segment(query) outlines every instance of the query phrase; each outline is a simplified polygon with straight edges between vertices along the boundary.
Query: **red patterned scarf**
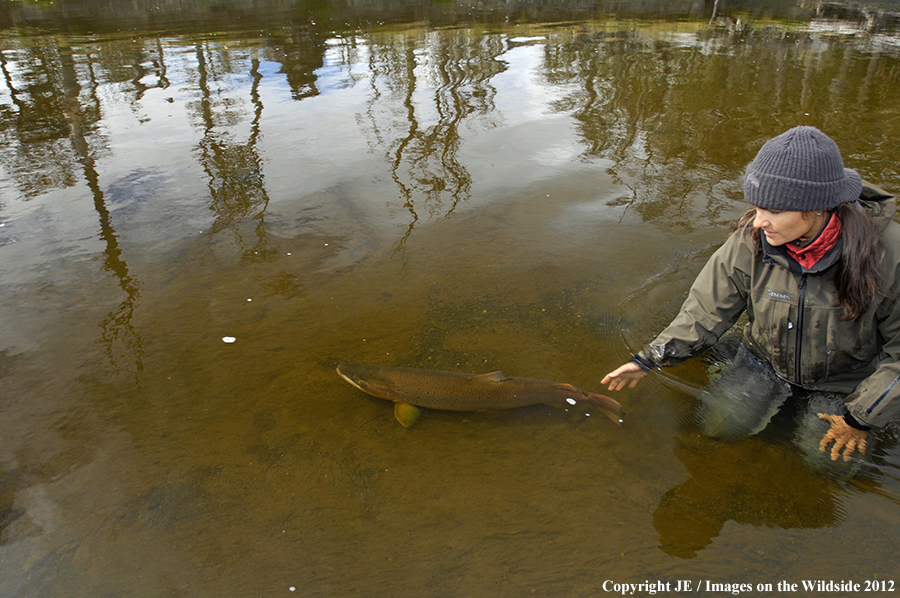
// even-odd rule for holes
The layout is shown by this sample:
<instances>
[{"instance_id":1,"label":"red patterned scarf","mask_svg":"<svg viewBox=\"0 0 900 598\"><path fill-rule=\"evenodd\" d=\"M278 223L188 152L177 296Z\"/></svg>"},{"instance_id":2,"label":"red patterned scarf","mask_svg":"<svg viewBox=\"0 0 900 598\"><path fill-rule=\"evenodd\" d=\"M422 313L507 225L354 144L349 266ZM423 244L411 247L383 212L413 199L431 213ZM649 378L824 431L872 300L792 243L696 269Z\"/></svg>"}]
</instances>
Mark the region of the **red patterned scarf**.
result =
<instances>
[{"instance_id":1,"label":"red patterned scarf","mask_svg":"<svg viewBox=\"0 0 900 598\"><path fill-rule=\"evenodd\" d=\"M798 263L808 270L820 259L824 256L829 249L835 244L840 237L842 230L842 226L840 218L833 212L826 226L814 241L804 246L799 246L792 243L785 244L785 247L790 256L794 258Z\"/></svg>"}]
</instances>

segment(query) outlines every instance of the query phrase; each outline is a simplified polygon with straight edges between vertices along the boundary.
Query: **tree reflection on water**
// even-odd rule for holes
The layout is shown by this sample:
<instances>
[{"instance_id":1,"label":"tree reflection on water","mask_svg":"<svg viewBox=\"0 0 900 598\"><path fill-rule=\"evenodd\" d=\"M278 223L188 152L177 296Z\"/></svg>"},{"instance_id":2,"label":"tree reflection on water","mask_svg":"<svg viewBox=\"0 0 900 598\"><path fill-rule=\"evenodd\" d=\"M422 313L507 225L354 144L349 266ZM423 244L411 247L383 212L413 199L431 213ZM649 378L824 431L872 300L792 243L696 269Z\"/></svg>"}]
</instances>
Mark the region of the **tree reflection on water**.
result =
<instances>
[{"instance_id":1,"label":"tree reflection on water","mask_svg":"<svg viewBox=\"0 0 900 598\"><path fill-rule=\"evenodd\" d=\"M490 84L491 78L505 69L501 57L507 47L500 36L474 36L464 31L439 34L433 33L420 36L379 36L371 51L369 63L371 89L363 123L374 145L383 147L402 204L411 217L407 231L396 247L395 253L402 253L423 208L431 215L451 216L460 202L468 200L472 184L471 174L458 157L462 136L460 129L465 121L487 121L480 126L489 127L494 114L493 99L497 92ZM416 95L422 95L425 100L417 100Z\"/></svg>"},{"instance_id":2,"label":"tree reflection on water","mask_svg":"<svg viewBox=\"0 0 900 598\"><path fill-rule=\"evenodd\" d=\"M187 106L194 125L202 134L194 152L207 177L209 208L215 216L211 234L229 231L247 260L274 258L265 217L270 200L259 143L263 130L264 104L259 90L266 77L284 77L296 103L320 96L319 73L328 60L347 70L345 86L365 85L365 106L355 117L372 150L383 155L407 221L404 232L394 243L394 254L402 254L420 218L450 217L473 192L472 164L461 158L461 148L472 135L500 126L506 116L496 107L496 77L507 70L507 53L516 46L508 34L477 29L364 31L365 11L332 5L281 12L277 2L245 24L266 28L273 15L290 16L279 29L230 44L212 40L164 39L156 35L88 41L61 34L23 39L0 54L8 101L0 104L0 117L7 148L0 160L24 200L83 181L91 189L107 254L103 267L116 277L126 298L101 326L110 357L118 353L111 345L122 342L140 370L140 336L130 322L142 285L129 273L95 163L107 148L99 87L114 84L116 99L141 113L149 90L185 86L192 91ZM764 28L699 29L673 34L668 27L632 28L610 20L548 28L535 74L556 94L549 109L572 117L587 161L605 160L612 177L632 192L610 202L634 211L645 220L688 232L698 225L721 226L732 204L740 199L740 170L763 140L803 120L805 114L822 114L830 133L849 142L844 151L852 167L855 156L866 156L864 174L888 187L900 187L891 138L885 138L875 115L900 102L897 85L888 85L900 69L896 47L879 46L866 53L814 33ZM54 22L57 8L9 13L15 22ZM97 3L65 3L86 20L67 19L68 25L87 27ZM413 5L412 9L445 15L456 5ZM563 10L569 5L557 2L547 10ZM208 5L198 2L195 7L203 15ZM193 45L193 56L180 50ZM673 5L659 3L660 12Z\"/></svg>"}]
</instances>

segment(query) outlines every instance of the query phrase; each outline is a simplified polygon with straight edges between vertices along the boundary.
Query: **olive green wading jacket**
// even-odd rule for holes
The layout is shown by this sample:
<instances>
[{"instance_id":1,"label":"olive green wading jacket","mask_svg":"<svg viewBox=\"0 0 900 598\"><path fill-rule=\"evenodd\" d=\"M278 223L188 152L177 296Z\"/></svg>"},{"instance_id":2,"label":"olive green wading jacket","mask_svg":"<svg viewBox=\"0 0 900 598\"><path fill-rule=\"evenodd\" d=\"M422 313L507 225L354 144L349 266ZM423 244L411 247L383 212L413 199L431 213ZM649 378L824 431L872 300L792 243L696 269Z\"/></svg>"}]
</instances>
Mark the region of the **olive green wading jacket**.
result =
<instances>
[{"instance_id":1,"label":"olive green wading jacket","mask_svg":"<svg viewBox=\"0 0 900 598\"><path fill-rule=\"evenodd\" d=\"M870 309L857 320L842 320L832 277L842 244L834 246L835 255L825 257L807 271L781 249L770 246L763 239L764 251L758 252L748 229L732 234L703 267L676 319L638 355L659 366L674 365L711 347L746 311L749 321L744 330L744 342L752 352L769 362L780 377L803 388L847 394L846 406L854 419L868 426L882 427L900 411L900 257L900 226L891 220L898 206L895 198L884 191L864 182L858 207L868 212L877 222L886 252L882 267L886 296L876 296Z\"/></svg>"}]
</instances>

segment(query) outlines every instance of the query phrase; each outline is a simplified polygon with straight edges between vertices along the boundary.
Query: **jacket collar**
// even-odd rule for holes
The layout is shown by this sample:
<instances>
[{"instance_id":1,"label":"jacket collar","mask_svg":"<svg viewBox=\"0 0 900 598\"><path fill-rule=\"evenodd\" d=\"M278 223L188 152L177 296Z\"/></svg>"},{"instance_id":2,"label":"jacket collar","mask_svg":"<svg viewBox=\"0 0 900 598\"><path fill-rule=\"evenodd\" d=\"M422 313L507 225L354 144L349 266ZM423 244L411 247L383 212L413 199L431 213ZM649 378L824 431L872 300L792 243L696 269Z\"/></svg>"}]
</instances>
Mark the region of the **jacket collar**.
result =
<instances>
[{"instance_id":1,"label":"jacket collar","mask_svg":"<svg viewBox=\"0 0 900 598\"><path fill-rule=\"evenodd\" d=\"M791 272L798 275L809 274L818 274L824 272L833 266L839 259L841 255L843 247L843 236L839 237L832 247L809 269L805 268L792 257L788 253L784 246L775 247L769 244L765 237L761 236L760 240L762 245L763 261L767 263L776 264L787 269Z\"/></svg>"},{"instance_id":2,"label":"jacket collar","mask_svg":"<svg viewBox=\"0 0 900 598\"><path fill-rule=\"evenodd\" d=\"M873 219L880 230L883 231L892 220L897 210L897 199L886 191L864 180L860 196L859 201L854 204L854 207L868 213Z\"/></svg>"}]
</instances>

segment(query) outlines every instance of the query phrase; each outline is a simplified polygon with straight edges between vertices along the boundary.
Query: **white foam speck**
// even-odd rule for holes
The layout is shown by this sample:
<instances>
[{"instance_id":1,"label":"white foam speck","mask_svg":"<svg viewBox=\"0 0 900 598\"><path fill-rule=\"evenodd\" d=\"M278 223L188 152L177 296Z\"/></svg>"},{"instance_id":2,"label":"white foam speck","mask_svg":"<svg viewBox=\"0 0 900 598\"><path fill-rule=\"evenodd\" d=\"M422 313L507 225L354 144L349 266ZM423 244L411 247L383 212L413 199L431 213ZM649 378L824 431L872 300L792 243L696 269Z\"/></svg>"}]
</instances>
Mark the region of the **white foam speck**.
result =
<instances>
[{"instance_id":1,"label":"white foam speck","mask_svg":"<svg viewBox=\"0 0 900 598\"><path fill-rule=\"evenodd\" d=\"M574 399L570 398L566 398L566 402L570 404L570 405L574 405L577 403Z\"/></svg>"},{"instance_id":2,"label":"white foam speck","mask_svg":"<svg viewBox=\"0 0 900 598\"><path fill-rule=\"evenodd\" d=\"M226 343L233 343L236 341L236 337L226 336L222 338L222 341Z\"/></svg>"}]
</instances>

